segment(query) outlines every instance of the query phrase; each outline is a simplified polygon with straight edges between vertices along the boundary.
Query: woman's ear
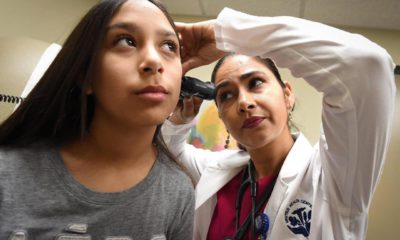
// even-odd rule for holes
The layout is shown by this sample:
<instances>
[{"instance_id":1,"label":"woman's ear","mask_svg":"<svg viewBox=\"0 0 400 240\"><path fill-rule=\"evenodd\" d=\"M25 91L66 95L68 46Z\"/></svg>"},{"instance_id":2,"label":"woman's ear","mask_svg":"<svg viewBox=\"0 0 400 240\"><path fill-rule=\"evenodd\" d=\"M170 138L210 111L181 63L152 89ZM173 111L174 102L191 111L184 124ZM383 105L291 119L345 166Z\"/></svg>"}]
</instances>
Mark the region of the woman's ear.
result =
<instances>
[{"instance_id":1,"label":"woman's ear","mask_svg":"<svg viewBox=\"0 0 400 240\"><path fill-rule=\"evenodd\" d=\"M290 110L293 108L295 101L295 96L292 90L292 86L289 81L285 81L284 84L285 84L285 88L283 90L285 97L285 101L287 109Z\"/></svg>"}]
</instances>

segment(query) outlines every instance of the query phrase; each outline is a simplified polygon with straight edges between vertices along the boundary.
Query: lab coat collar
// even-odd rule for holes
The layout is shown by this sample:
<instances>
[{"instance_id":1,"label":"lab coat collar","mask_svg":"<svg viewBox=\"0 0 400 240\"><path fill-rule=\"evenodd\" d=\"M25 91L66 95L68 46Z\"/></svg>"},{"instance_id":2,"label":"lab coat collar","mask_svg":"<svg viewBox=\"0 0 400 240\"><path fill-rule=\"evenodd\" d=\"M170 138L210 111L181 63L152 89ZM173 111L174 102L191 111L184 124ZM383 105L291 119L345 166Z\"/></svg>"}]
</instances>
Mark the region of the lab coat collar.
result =
<instances>
[{"instance_id":1,"label":"lab coat collar","mask_svg":"<svg viewBox=\"0 0 400 240\"><path fill-rule=\"evenodd\" d=\"M292 135L295 141L284 162L279 174L278 178L286 184L289 184L297 175L308 163L310 154L312 151L312 146L302 133L298 133Z\"/></svg>"},{"instance_id":2,"label":"lab coat collar","mask_svg":"<svg viewBox=\"0 0 400 240\"><path fill-rule=\"evenodd\" d=\"M231 150L227 151L225 157L219 161L211 162L207 167L203 173L197 185L196 190L196 203L195 207L196 209L202 205L206 201L210 198L221 188L230 180L246 165L250 158L247 152L243 151Z\"/></svg>"},{"instance_id":3,"label":"lab coat collar","mask_svg":"<svg viewBox=\"0 0 400 240\"><path fill-rule=\"evenodd\" d=\"M229 151L225 157L219 161L212 162L204 171L196 187L196 202L195 209L199 208L203 203L209 199L215 194L229 181L241 171L248 161L249 157L247 153L243 151ZM276 186L273 191L276 192L285 193L284 189L286 189L288 184L296 177L298 173L308 163L308 159L309 154L298 154L301 152L307 152L312 150L312 147L302 133L293 135L295 142L284 162L281 170L279 174ZM278 199L282 196L276 196ZM275 189L281 189L276 191Z\"/></svg>"},{"instance_id":4,"label":"lab coat collar","mask_svg":"<svg viewBox=\"0 0 400 240\"><path fill-rule=\"evenodd\" d=\"M297 177L299 173L305 171L305 168L308 166L311 152L312 152L312 147L308 141L302 133L293 135L295 142L285 160L279 174L272 193L267 205L265 211L269 217L271 222L270 229L274 225L277 213L281 206L285 197L287 194L287 190L290 183Z\"/></svg>"}]
</instances>

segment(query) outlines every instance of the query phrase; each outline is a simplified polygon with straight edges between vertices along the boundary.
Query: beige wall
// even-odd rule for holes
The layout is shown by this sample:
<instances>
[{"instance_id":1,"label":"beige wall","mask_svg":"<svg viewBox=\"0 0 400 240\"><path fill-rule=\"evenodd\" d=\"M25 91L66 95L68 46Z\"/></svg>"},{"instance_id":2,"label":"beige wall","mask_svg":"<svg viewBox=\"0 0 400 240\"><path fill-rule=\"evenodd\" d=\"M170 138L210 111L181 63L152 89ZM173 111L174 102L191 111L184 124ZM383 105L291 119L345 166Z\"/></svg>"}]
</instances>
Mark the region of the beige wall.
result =
<instances>
[{"instance_id":1,"label":"beige wall","mask_svg":"<svg viewBox=\"0 0 400 240\"><path fill-rule=\"evenodd\" d=\"M51 43L62 43L73 27L75 26L82 16L97 0L0 0L0 35L29 37Z\"/></svg>"},{"instance_id":2,"label":"beige wall","mask_svg":"<svg viewBox=\"0 0 400 240\"><path fill-rule=\"evenodd\" d=\"M0 37L18 37L21 41L28 40L24 44L32 43L26 49L32 46L31 50L26 50L20 54L25 55L24 60L29 59L26 68L32 68L34 59L39 57L38 48L54 42L61 44L85 11L97 1L95 0L16 0L0 0ZM396 186L396 181L399 177L398 171L400 167L399 157L400 153L400 97L398 92L397 96L396 119L384 173L374 198L370 213L369 229L367 239L371 240L380 239L397 239L397 217L400 213L400 206L396 202L400 197L400 188ZM321 96L301 80L293 78L286 70L282 69L283 77L292 82L297 99L297 109L294 117L297 124L304 132L311 142L315 142L318 136L320 125ZM345 28L345 30L360 33L383 46L393 57L396 63L400 65L400 32L384 31L369 29ZM212 65L190 71L191 75L207 80L210 76ZM4 49L0 49L0 67L4 69L4 66L20 66L18 63L12 64L5 55ZM28 72L16 72L15 80L22 81L29 79ZM0 75L0 93L6 90L3 79L11 80L12 76ZM176 16L175 20L189 22L200 20L200 18L187 18ZM4 104L0 102L0 114L9 113ZM397 76L397 86L400 87L400 80ZM21 88L20 84L16 84L13 88ZM31 58L28 57L28 52L32 52Z\"/></svg>"}]
</instances>

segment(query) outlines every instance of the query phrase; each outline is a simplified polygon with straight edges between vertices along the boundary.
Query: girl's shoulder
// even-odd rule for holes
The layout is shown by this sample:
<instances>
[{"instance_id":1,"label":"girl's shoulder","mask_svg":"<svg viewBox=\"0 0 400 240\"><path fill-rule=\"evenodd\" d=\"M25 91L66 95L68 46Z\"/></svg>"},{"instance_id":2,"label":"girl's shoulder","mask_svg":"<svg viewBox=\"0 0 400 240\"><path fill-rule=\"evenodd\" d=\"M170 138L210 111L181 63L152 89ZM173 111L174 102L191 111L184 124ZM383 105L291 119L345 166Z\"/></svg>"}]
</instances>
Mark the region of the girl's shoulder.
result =
<instances>
[{"instance_id":1,"label":"girl's shoulder","mask_svg":"<svg viewBox=\"0 0 400 240\"><path fill-rule=\"evenodd\" d=\"M37 159L44 159L45 156L48 156L55 153L56 147L41 143L38 143L23 147L9 146L0 146L0 171L5 169L10 170L16 170L20 168L34 167L39 165Z\"/></svg>"},{"instance_id":2,"label":"girl's shoulder","mask_svg":"<svg viewBox=\"0 0 400 240\"><path fill-rule=\"evenodd\" d=\"M164 183L170 183L173 187L191 188L193 187L191 179L188 172L180 165L175 161L174 160L169 158L166 154L160 153L157 160L160 167L161 176L163 179Z\"/></svg>"}]
</instances>

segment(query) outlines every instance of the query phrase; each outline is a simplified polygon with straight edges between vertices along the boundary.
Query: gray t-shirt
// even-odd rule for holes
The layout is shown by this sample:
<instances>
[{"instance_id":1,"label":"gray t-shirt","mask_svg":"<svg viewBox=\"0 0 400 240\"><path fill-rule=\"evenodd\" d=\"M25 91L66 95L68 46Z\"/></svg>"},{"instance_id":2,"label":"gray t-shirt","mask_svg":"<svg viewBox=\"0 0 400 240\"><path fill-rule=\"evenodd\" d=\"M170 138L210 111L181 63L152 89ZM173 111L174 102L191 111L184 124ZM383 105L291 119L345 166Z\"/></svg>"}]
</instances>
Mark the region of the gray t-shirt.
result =
<instances>
[{"instance_id":1,"label":"gray t-shirt","mask_svg":"<svg viewBox=\"0 0 400 240\"><path fill-rule=\"evenodd\" d=\"M68 239L146 240L160 240L164 239L187 240L192 238L192 234L194 207L194 192L189 178L180 170L178 166L161 153L147 177L133 188L122 192L112 193L101 193L92 191L82 185L71 176L65 166L57 148L46 148L36 147L24 149L0 149L0 239L57 239L61 240Z\"/></svg>"}]
</instances>

